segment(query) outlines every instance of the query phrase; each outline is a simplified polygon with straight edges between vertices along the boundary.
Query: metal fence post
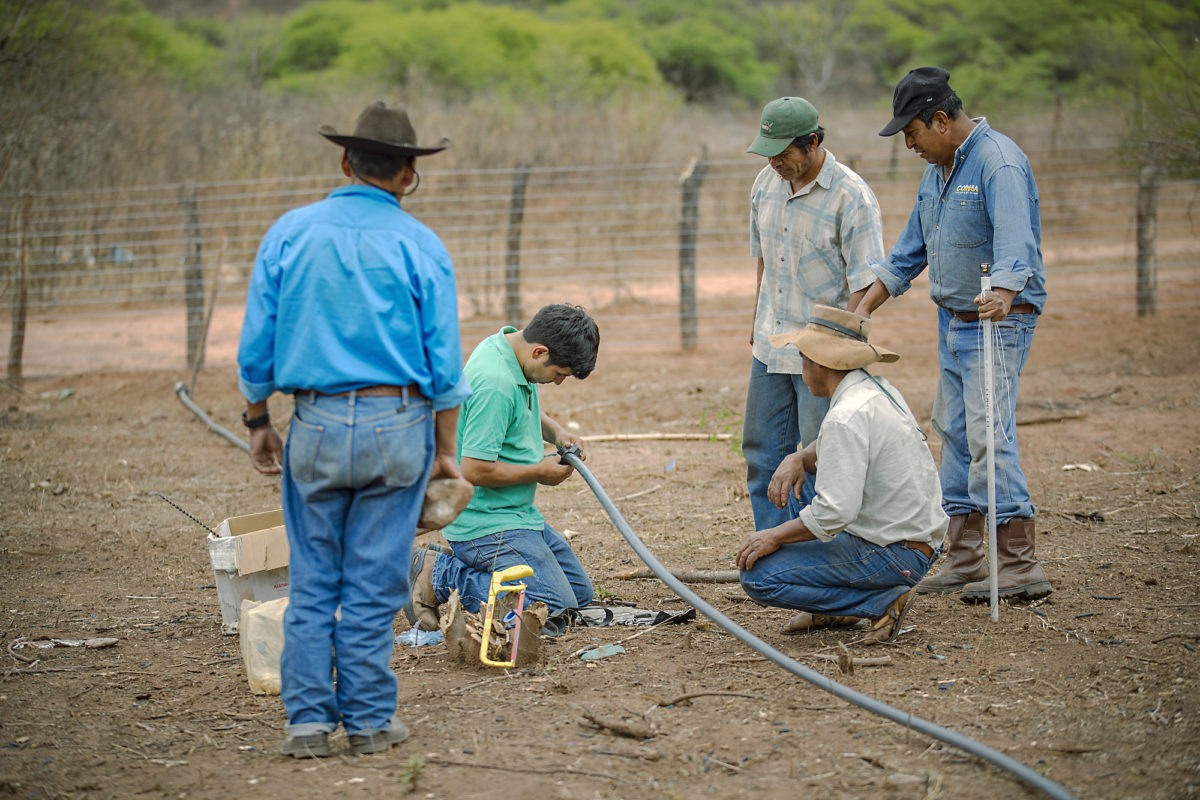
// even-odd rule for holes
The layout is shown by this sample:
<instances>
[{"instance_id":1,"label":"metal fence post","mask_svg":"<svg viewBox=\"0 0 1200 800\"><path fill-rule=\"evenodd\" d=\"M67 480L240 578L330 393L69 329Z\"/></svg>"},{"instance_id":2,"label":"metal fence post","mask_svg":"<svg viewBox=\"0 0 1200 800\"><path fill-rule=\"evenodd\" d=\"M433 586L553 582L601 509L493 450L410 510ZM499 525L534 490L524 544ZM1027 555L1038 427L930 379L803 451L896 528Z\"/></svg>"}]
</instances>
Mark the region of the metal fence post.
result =
<instances>
[{"instance_id":1,"label":"metal fence post","mask_svg":"<svg viewBox=\"0 0 1200 800\"><path fill-rule=\"evenodd\" d=\"M521 306L520 287L520 252L521 232L525 203L525 195L530 169L527 164L518 164L514 172L508 225L505 282L505 300L504 305L505 317L509 324L520 327L523 321Z\"/></svg>"},{"instance_id":2,"label":"metal fence post","mask_svg":"<svg viewBox=\"0 0 1200 800\"><path fill-rule=\"evenodd\" d=\"M696 274L696 240L698 224L699 191L708 168L705 159L706 151L702 149L701 154L691 160L680 177L682 188L679 257L680 315L682 347L686 350L694 350L697 341Z\"/></svg>"}]
</instances>

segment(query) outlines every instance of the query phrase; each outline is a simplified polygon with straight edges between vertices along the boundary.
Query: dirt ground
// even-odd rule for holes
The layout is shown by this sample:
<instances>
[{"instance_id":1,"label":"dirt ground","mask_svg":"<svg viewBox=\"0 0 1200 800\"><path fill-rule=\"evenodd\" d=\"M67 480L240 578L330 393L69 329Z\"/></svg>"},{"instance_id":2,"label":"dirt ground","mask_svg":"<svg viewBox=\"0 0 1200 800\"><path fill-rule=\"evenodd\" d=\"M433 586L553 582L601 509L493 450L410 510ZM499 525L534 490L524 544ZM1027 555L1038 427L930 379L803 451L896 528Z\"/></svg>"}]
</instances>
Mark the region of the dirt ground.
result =
<instances>
[{"instance_id":1,"label":"dirt ground","mask_svg":"<svg viewBox=\"0 0 1200 800\"><path fill-rule=\"evenodd\" d=\"M250 694L235 637L223 636L204 529L156 496L161 492L212 528L225 517L279 507L278 483L253 472L244 453L208 431L173 395L177 372L82 374L0 390L0 552L4 672L0 681L0 797L322 798L332 796L471 798L515 793L530 798L891 798L1023 798L1036 794L996 767L857 708L780 669L705 620L651 630L624 643L625 654L587 664L575 652L647 629L574 629L548 645L545 669L516 675L447 663L444 646L395 650L402 713L414 735L384 755L296 761L278 755L284 717L279 697ZM1064 310L1042 319L1024 379L1019 417L1023 460L1038 507L1038 551L1056 591L1036 606L1003 606L998 620L952 596L919 598L897 642L868 650L850 643L853 656L890 656L890 663L842 674L833 660L853 631L785 638L776 631L788 614L747 603L736 584L694 586L707 601L774 646L834 680L1004 752L1084 798L1181 798L1200 793L1200 592L1196 582L1200 520L1199 310L1171 309L1150 320L1111 311L1098 319ZM634 529L666 565L692 569L732 569L732 555L751 527L742 460L729 440L594 442L587 462ZM744 343L693 353L604 352L594 376L543 390L544 408L583 434L737 432L749 365ZM685 607L660 581L616 578L640 564L579 477L538 494L548 520L568 530L602 597L657 609ZM933 395L933 312L927 298L915 298L909 313L878 312L875 335L905 357L877 370L897 383L920 416L928 417ZM235 430L240 403L231 366L203 371L194 396L217 421ZM647 741L620 738L583 722L584 712L651 725L658 734ZM109 648L13 649L19 638L117 638Z\"/></svg>"}]
</instances>

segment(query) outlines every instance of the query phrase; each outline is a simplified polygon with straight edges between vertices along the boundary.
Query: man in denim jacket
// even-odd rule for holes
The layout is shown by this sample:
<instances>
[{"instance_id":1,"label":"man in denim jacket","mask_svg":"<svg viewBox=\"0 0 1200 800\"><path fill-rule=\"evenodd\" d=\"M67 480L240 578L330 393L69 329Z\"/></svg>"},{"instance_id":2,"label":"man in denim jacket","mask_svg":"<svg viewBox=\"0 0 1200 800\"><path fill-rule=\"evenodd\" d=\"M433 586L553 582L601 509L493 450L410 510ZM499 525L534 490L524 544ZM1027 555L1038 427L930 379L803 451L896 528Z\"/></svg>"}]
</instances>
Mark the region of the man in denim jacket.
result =
<instances>
[{"instance_id":1,"label":"man in denim jacket","mask_svg":"<svg viewBox=\"0 0 1200 800\"><path fill-rule=\"evenodd\" d=\"M1015 417L1019 381L1046 298L1042 258L1038 191L1027 157L1011 139L991 129L985 118L969 118L948 82L949 72L938 67L924 67L910 71L895 88L893 119L879 134L886 137L902 132L907 146L928 162L908 223L855 310L866 317L890 297L905 293L914 278L928 266L931 297L938 306L940 375L932 422L942 442L940 473L944 509L950 517L948 556L940 571L923 579L916 589L924 593L962 592L965 601L986 601L990 596L982 512L987 509L986 420L984 403L982 334L979 320L993 320L996 337L993 395L996 406L995 460L998 578L999 597L1032 600L1049 594L1052 588L1034 554L1034 508L1019 461ZM980 290L980 264L991 264L992 290L985 295Z\"/></svg>"}]
</instances>

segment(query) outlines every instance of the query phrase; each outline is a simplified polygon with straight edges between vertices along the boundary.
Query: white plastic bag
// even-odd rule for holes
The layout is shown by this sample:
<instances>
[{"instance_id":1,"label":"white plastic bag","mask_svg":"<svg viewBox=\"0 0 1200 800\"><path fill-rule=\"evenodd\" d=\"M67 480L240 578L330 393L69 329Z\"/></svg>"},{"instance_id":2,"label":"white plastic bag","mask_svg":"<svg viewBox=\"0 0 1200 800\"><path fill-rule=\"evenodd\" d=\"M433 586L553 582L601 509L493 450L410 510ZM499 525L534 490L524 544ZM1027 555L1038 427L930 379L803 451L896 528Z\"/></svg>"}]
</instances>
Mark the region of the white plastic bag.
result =
<instances>
[{"instance_id":1,"label":"white plastic bag","mask_svg":"<svg viewBox=\"0 0 1200 800\"><path fill-rule=\"evenodd\" d=\"M283 618L288 605L288 597L284 597L260 603L253 600L243 600L240 609L239 628L240 648L251 691L256 694L279 694L281 685L280 663L284 640Z\"/></svg>"}]
</instances>

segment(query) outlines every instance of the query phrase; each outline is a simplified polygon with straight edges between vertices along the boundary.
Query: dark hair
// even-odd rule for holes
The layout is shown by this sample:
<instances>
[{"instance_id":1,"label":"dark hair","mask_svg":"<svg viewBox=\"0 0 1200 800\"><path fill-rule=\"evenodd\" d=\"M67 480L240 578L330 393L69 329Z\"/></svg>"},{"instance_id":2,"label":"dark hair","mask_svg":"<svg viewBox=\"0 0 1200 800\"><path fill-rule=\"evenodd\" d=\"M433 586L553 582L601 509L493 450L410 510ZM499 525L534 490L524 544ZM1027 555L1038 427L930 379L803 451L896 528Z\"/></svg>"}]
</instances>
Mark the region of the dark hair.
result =
<instances>
[{"instance_id":1,"label":"dark hair","mask_svg":"<svg viewBox=\"0 0 1200 800\"><path fill-rule=\"evenodd\" d=\"M597 356L600 336L596 323L581 306L563 304L551 304L540 309L522 332L526 343L545 345L549 351L547 364L571 369L573 377L585 379L593 370Z\"/></svg>"},{"instance_id":2,"label":"dark hair","mask_svg":"<svg viewBox=\"0 0 1200 800\"><path fill-rule=\"evenodd\" d=\"M823 127L818 126L814 131L794 139L792 143L801 149L807 151L809 148L811 140L815 137L817 146L821 146L825 135L825 131Z\"/></svg>"},{"instance_id":3,"label":"dark hair","mask_svg":"<svg viewBox=\"0 0 1200 800\"><path fill-rule=\"evenodd\" d=\"M414 156L381 154L354 148L346 148L347 155L349 164L353 173L362 178L372 178L384 180L390 179L398 174L407 166L413 163Z\"/></svg>"},{"instance_id":4,"label":"dark hair","mask_svg":"<svg viewBox=\"0 0 1200 800\"><path fill-rule=\"evenodd\" d=\"M962 113L963 107L962 101L952 89L949 94L941 101L918 112L915 117L922 121L928 129L931 125L933 118L938 111L942 111L951 121Z\"/></svg>"}]
</instances>

